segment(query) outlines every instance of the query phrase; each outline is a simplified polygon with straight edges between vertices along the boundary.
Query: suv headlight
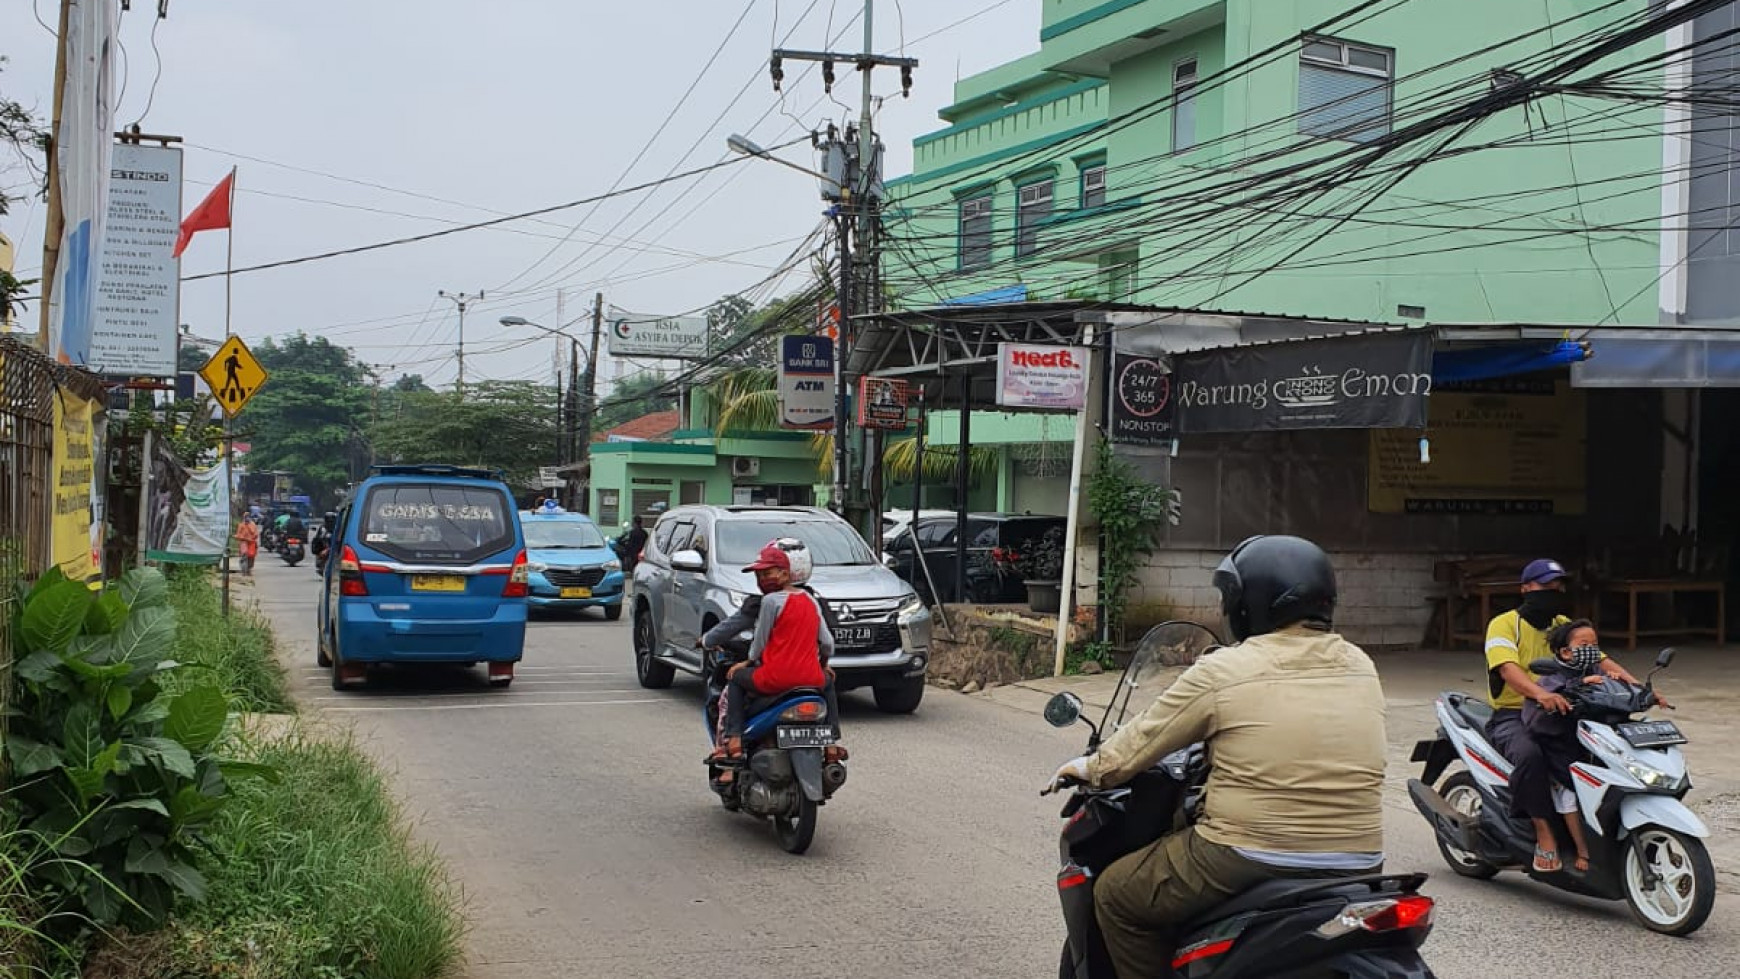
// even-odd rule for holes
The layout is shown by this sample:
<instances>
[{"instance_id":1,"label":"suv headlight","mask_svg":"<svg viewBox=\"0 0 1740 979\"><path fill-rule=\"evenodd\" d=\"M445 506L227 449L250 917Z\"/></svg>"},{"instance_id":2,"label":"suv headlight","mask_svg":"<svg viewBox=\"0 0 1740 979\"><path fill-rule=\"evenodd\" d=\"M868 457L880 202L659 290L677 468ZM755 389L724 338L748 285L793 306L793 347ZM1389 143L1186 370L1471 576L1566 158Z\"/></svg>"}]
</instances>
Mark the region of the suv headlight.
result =
<instances>
[{"instance_id":1,"label":"suv headlight","mask_svg":"<svg viewBox=\"0 0 1740 979\"><path fill-rule=\"evenodd\" d=\"M621 562L615 559L605 561L601 566L603 571L610 572L620 571L622 567Z\"/></svg>"},{"instance_id":2,"label":"suv headlight","mask_svg":"<svg viewBox=\"0 0 1740 979\"><path fill-rule=\"evenodd\" d=\"M724 590L725 602L733 609L741 608L744 603L749 596L747 593L729 589Z\"/></svg>"},{"instance_id":3,"label":"suv headlight","mask_svg":"<svg viewBox=\"0 0 1740 979\"><path fill-rule=\"evenodd\" d=\"M932 627L932 617L928 608L914 592L900 607L896 613L896 621L902 649L909 654L921 653L927 650L930 644Z\"/></svg>"},{"instance_id":4,"label":"suv headlight","mask_svg":"<svg viewBox=\"0 0 1740 979\"><path fill-rule=\"evenodd\" d=\"M1650 788L1670 791L1677 788L1680 780L1664 772L1636 761L1627 760L1622 764L1626 771L1635 779Z\"/></svg>"},{"instance_id":5,"label":"suv headlight","mask_svg":"<svg viewBox=\"0 0 1740 979\"><path fill-rule=\"evenodd\" d=\"M527 571L533 573L542 573L549 570L549 564L541 562L529 562L526 566Z\"/></svg>"}]
</instances>

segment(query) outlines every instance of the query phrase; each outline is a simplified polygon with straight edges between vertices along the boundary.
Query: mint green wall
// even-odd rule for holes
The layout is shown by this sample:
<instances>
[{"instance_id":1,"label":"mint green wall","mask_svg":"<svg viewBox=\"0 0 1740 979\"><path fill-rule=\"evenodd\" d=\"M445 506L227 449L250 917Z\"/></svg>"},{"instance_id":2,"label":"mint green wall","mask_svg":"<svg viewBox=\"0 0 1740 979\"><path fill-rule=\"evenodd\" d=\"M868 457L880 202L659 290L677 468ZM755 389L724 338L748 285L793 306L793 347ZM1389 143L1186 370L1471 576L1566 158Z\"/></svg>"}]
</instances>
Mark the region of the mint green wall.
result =
<instances>
[{"instance_id":1,"label":"mint green wall","mask_svg":"<svg viewBox=\"0 0 1740 979\"><path fill-rule=\"evenodd\" d=\"M907 307L1022 282L1034 298L1096 297L1164 305L1395 322L1400 305L1424 307L1431 322L1655 323L1660 191L1647 176L1661 165L1660 109L1550 98L1526 114L1514 109L1480 123L1460 144L1507 139L1515 145L1433 160L1347 222L1290 220L1274 226L1260 203L1226 224L1199 219L1176 226L1179 205L1141 209L1141 195L1197 194L1214 206L1226 165L1264 150L1296 146L1294 154L1263 165L1281 170L1354 148L1346 142L1308 141L1296 132L1299 63L1296 52L1281 54L1197 100L1197 149L1172 155L1170 110L1164 108L1101 139L1070 144L1062 160L1048 161L1058 179L1054 218L1041 233L1042 253L1018 264L1013 259L1015 188L1035 161L1018 155L1170 95L1172 64L1195 53L1203 80L1344 10L1345 0L1145 0L1139 3L1033 0L1042 5L1042 50L960 83L944 137L917 141L913 176L897 183L889 273ZM1507 0L1465 0L1457 4L1408 3L1387 8L1337 36L1395 50L1397 126L1414 117L1414 105L1446 86L1465 98L1488 91L1486 70L1526 58L1627 11L1623 7L1450 68L1412 75L1591 8L1587 0L1546 0L1532 7ZM956 195L972 182L994 185L994 265L983 271L958 271ZM1109 161L1109 207L1093 214L1073 211L1079 156L1097 152ZM1565 145L1564 120L1594 110L1612 112L1601 126L1632 138ZM1141 257L1134 280L1117 295L1100 269L1106 254L1121 250ZM1094 87L999 117L985 113L998 91L1022 91L1023 104L1072 87ZM1356 198L1344 189L1321 199L1319 214L1346 215ZM1170 30L1142 51L1130 33L1169 19ZM1245 272L1285 264L1245 284ZM1460 230L1492 223L1512 230ZM1616 226L1635 230L1563 233ZM1102 73L1093 64L1097 57L1112 58Z\"/></svg>"}]
</instances>

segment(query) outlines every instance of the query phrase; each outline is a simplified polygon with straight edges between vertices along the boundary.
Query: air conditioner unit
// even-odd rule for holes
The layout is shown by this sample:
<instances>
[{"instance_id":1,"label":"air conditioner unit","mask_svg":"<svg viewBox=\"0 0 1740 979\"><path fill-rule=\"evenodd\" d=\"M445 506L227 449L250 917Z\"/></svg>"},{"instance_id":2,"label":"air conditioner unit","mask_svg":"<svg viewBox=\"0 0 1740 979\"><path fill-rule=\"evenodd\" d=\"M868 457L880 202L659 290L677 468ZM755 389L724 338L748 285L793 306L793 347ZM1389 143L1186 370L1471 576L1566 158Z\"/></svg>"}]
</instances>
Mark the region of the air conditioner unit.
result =
<instances>
[{"instance_id":1,"label":"air conditioner unit","mask_svg":"<svg viewBox=\"0 0 1740 979\"><path fill-rule=\"evenodd\" d=\"M731 471L733 477L755 477L759 475L760 467L760 459L753 457L733 457Z\"/></svg>"}]
</instances>

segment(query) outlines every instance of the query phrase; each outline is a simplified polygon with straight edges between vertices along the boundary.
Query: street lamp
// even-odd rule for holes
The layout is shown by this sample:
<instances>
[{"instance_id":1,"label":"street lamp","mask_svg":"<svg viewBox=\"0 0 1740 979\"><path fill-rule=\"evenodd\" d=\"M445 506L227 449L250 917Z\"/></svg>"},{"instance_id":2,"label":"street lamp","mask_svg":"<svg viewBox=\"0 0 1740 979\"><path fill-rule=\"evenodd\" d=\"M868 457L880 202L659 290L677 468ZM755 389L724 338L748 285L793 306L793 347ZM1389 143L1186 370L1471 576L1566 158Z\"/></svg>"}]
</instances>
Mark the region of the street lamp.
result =
<instances>
[{"instance_id":1,"label":"street lamp","mask_svg":"<svg viewBox=\"0 0 1740 979\"><path fill-rule=\"evenodd\" d=\"M767 150L740 134L732 134L726 140L728 148L737 153L774 162L817 178L822 182L822 195L826 200L840 201L849 206L836 209L834 213L839 225L840 278L836 298L839 311L839 340L835 346L835 399L833 480L832 505L836 511L845 516L849 481L849 461L847 413L848 401L844 370L847 338L852 316L851 253L848 227L850 202L844 200L841 181L820 172L774 156Z\"/></svg>"},{"instance_id":2,"label":"street lamp","mask_svg":"<svg viewBox=\"0 0 1740 979\"><path fill-rule=\"evenodd\" d=\"M736 153L769 161L817 178L823 185L823 196L836 200L841 194L841 185L838 180L820 171L805 167L773 155L767 150L741 134L732 134L726 140L728 148Z\"/></svg>"},{"instance_id":3,"label":"street lamp","mask_svg":"<svg viewBox=\"0 0 1740 979\"><path fill-rule=\"evenodd\" d=\"M577 463L589 461L589 448L595 397L599 317L595 310L593 340L588 351L583 400L580 394L579 363L580 340L561 328L552 328L516 315L500 317L499 322L502 327L529 327L570 340L570 375L568 396L566 400L567 416L566 434L570 440L569 449L570 462Z\"/></svg>"}]
</instances>

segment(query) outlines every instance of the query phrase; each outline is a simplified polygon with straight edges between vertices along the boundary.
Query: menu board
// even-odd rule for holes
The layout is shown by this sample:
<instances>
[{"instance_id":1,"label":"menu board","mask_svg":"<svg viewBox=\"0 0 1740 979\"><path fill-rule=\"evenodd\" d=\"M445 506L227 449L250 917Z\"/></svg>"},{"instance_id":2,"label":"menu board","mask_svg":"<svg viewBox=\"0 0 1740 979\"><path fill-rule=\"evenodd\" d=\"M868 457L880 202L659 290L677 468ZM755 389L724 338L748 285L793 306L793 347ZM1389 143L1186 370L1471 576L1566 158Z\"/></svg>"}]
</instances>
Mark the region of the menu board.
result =
<instances>
[{"instance_id":1,"label":"menu board","mask_svg":"<svg viewBox=\"0 0 1740 979\"><path fill-rule=\"evenodd\" d=\"M1369 435L1368 510L1379 513L1540 515L1582 515L1586 509L1587 410L1584 395L1564 381L1513 379L1446 386L1431 392L1428 431L1375 429ZM1429 461L1422 461L1420 439L1423 433L1429 440Z\"/></svg>"}]
</instances>

